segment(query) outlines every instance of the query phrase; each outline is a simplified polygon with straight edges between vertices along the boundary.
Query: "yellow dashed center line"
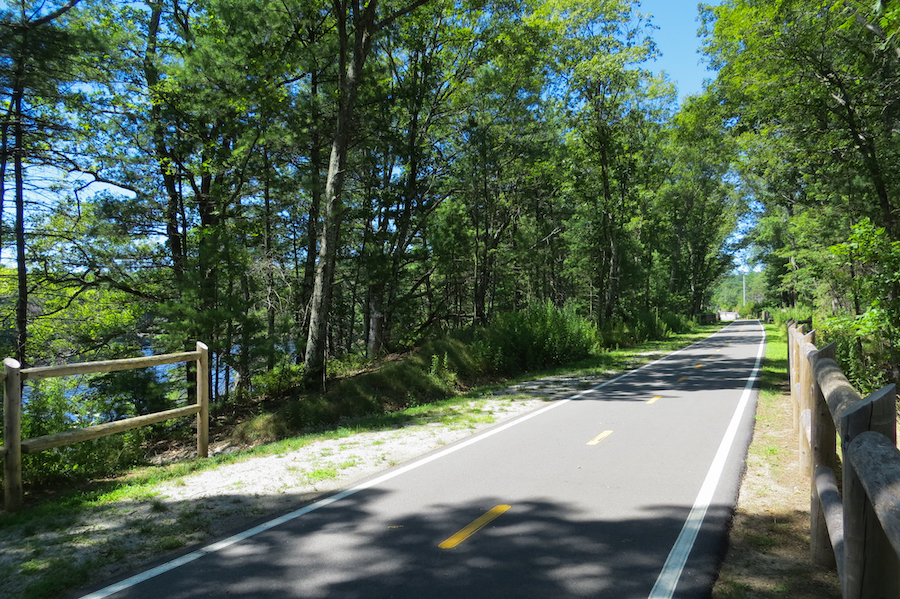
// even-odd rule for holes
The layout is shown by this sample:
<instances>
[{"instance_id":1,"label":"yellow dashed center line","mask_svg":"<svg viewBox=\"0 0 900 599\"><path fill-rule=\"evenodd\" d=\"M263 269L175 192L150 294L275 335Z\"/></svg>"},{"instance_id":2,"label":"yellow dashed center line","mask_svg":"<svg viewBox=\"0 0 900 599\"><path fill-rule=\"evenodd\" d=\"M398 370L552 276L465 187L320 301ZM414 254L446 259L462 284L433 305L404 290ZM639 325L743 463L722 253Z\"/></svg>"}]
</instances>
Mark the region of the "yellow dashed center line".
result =
<instances>
[{"instance_id":1,"label":"yellow dashed center line","mask_svg":"<svg viewBox=\"0 0 900 599\"><path fill-rule=\"evenodd\" d=\"M612 434L613 430L606 430L601 433L589 441L586 445L596 445L600 442L607 437Z\"/></svg>"},{"instance_id":2,"label":"yellow dashed center line","mask_svg":"<svg viewBox=\"0 0 900 599\"><path fill-rule=\"evenodd\" d=\"M455 547L467 539L496 518L506 511L510 509L511 505L498 505L493 508L456 533L438 545L441 549L450 549Z\"/></svg>"},{"instance_id":3,"label":"yellow dashed center line","mask_svg":"<svg viewBox=\"0 0 900 599\"><path fill-rule=\"evenodd\" d=\"M705 365L701 363L702 364L697 364L695 367L695 369L698 369L703 367Z\"/></svg>"},{"instance_id":4,"label":"yellow dashed center line","mask_svg":"<svg viewBox=\"0 0 900 599\"><path fill-rule=\"evenodd\" d=\"M687 376L683 376L679 378L677 382L682 382L688 379L688 377Z\"/></svg>"},{"instance_id":5,"label":"yellow dashed center line","mask_svg":"<svg viewBox=\"0 0 900 599\"><path fill-rule=\"evenodd\" d=\"M662 398L662 396L660 395L656 395L649 400L648 399L647 404L653 404L657 402L658 400Z\"/></svg>"}]
</instances>

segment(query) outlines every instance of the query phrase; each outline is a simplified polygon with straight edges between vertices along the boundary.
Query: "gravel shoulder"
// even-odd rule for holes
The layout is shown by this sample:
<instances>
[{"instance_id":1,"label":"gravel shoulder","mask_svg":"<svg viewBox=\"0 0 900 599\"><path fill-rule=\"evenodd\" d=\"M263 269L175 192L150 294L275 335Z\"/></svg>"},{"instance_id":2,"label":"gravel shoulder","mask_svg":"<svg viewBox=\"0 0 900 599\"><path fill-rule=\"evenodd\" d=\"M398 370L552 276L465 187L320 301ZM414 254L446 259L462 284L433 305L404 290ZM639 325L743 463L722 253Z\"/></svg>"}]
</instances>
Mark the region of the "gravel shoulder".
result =
<instances>
[{"instance_id":1,"label":"gravel shoulder","mask_svg":"<svg viewBox=\"0 0 900 599\"><path fill-rule=\"evenodd\" d=\"M748 451L746 468L730 536L729 548L712 593L712 599L776 599L786 597L794 599L841 599L840 583L836 572L813 564L809 554L810 504L810 480L801 473L797 438L793 431L791 400L788 394L761 394L757 409L754 437Z\"/></svg>"}]
</instances>

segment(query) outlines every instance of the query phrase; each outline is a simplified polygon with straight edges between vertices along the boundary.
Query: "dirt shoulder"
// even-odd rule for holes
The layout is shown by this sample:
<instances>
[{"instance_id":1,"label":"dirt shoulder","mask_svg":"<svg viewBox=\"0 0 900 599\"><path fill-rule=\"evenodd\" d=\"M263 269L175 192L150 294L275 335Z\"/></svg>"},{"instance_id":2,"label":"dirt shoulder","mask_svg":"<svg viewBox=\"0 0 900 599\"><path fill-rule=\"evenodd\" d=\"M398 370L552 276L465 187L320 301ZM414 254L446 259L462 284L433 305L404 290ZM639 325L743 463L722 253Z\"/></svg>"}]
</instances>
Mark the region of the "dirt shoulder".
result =
<instances>
[{"instance_id":1,"label":"dirt shoulder","mask_svg":"<svg viewBox=\"0 0 900 599\"><path fill-rule=\"evenodd\" d=\"M793 419L790 395L762 392L758 403L754 437L749 449L746 469L730 536L730 546L712 593L713 599L771 599L789 597L793 599L841 599L840 585L837 573L812 565L809 552L810 492L809 479L800 473L798 441L793 431Z\"/></svg>"}]
</instances>

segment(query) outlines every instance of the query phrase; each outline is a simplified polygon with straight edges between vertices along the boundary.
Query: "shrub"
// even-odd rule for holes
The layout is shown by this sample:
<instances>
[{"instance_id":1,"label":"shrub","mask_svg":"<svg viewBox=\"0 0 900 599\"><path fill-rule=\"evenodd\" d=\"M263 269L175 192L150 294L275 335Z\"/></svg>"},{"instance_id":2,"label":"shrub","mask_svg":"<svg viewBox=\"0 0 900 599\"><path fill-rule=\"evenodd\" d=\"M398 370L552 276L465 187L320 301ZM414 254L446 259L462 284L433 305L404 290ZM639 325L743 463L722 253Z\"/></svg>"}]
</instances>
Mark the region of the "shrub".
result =
<instances>
[{"instance_id":1,"label":"shrub","mask_svg":"<svg viewBox=\"0 0 900 599\"><path fill-rule=\"evenodd\" d=\"M694 324L692 320L688 317L683 315L668 312L663 314L660 318L664 323L667 328L669 333L680 334L684 334L693 330Z\"/></svg>"},{"instance_id":2,"label":"shrub","mask_svg":"<svg viewBox=\"0 0 900 599\"><path fill-rule=\"evenodd\" d=\"M877 320L877 310L871 310L858 317L845 316L823 319L816 328L817 335L816 344L820 348L830 343L836 343L836 359L850 382L864 396L889 383L889 373L891 369L891 360L889 344L885 341L887 332L878 328L887 328L886 319Z\"/></svg>"},{"instance_id":3,"label":"shrub","mask_svg":"<svg viewBox=\"0 0 900 599\"><path fill-rule=\"evenodd\" d=\"M598 337L596 328L593 324L570 309L561 309L548 302L544 304L534 304L522 311L499 314L480 334L473 344L473 348L479 356L485 370L508 373L521 372L570 362L587 357L595 346Z\"/></svg>"},{"instance_id":4,"label":"shrub","mask_svg":"<svg viewBox=\"0 0 900 599\"><path fill-rule=\"evenodd\" d=\"M782 328L786 327L789 320L799 321L808 320L811 316L809 309L803 308L784 309L781 309L773 313L773 318L774 322L778 327Z\"/></svg>"},{"instance_id":5,"label":"shrub","mask_svg":"<svg viewBox=\"0 0 900 599\"><path fill-rule=\"evenodd\" d=\"M288 365L279 366L270 371L265 372L253 378L253 391L255 396L264 396L268 398L274 398L293 393L296 389L300 388L303 383L304 367L302 364L286 364Z\"/></svg>"},{"instance_id":6,"label":"shrub","mask_svg":"<svg viewBox=\"0 0 900 599\"><path fill-rule=\"evenodd\" d=\"M30 484L43 485L85 480L113 475L144 460L143 443L149 435L148 429L141 428L94 440L23 455L23 479ZM92 391L87 394L81 394L73 378L51 378L27 384L22 413L22 438L27 439L84 427L135 415L134 406L120 396L105 398Z\"/></svg>"},{"instance_id":7,"label":"shrub","mask_svg":"<svg viewBox=\"0 0 900 599\"><path fill-rule=\"evenodd\" d=\"M742 306L739 311L740 318L756 318L763 309L763 305L753 302L748 302Z\"/></svg>"}]
</instances>

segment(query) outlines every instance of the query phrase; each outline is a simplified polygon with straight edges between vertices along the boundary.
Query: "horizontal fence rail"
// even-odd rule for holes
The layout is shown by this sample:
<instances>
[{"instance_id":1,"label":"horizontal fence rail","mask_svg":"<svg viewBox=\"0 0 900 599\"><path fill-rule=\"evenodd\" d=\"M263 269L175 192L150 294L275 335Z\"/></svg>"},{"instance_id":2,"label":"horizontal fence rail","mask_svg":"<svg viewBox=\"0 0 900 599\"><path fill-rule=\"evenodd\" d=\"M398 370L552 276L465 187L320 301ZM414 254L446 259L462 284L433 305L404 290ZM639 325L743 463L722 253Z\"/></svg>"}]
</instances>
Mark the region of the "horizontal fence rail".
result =
<instances>
[{"instance_id":1,"label":"horizontal fence rail","mask_svg":"<svg viewBox=\"0 0 900 599\"><path fill-rule=\"evenodd\" d=\"M4 462L4 507L8 513L21 509L23 492L22 479L22 455L91 440L179 417L197 415L197 457L208 457L210 384L209 377L209 349L204 343L197 342L195 351L134 358L21 369L18 361L8 358L4 360L4 369L0 376L4 386L4 443L0 448L0 457ZM196 404L79 429L75 429L25 440L21 438L22 385L26 381L73 375L119 371L196 361Z\"/></svg>"},{"instance_id":2,"label":"horizontal fence rail","mask_svg":"<svg viewBox=\"0 0 900 599\"><path fill-rule=\"evenodd\" d=\"M819 350L815 345L815 331L806 332L806 326L791 322L788 326L788 357L795 432L798 436L801 468L811 479L811 510L810 548L812 560L819 565L837 568L844 599L900 598L900 453L896 441L896 388L891 384L863 398L852 386L836 362L834 343ZM843 461L838 456L838 437ZM841 472L841 485L837 479L836 472Z\"/></svg>"}]
</instances>

